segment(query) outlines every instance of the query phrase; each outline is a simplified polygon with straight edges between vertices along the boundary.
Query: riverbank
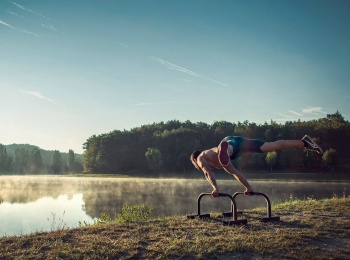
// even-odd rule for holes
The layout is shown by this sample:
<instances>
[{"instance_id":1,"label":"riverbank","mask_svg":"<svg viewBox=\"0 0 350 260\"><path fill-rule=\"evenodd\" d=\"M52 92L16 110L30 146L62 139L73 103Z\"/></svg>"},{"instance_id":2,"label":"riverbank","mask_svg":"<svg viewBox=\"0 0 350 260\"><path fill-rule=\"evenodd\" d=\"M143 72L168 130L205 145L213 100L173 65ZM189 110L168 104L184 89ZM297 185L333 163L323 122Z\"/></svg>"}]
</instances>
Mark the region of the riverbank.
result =
<instances>
[{"instance_id":1,"label":"riverbank","mask_svg":"<svg viewBox=\"0 0 350 260\"><path fill-rule=\"evenodd\" d=\"M214 220L204 221L196 219L190 221L184 216L176 216L150 220L143 223L123 224L110 224L96 225L73 229L60 229L53 232L0 238L0 259L7 259L170 259L297 259L350 259L350 197L319 200L290 200L273 206L272 214L280 216L281 222L262 223L257 219L267 213L265 209L246 210L243 217L248 219L248 224L244 226L222 226L219 214L214 214Z\"/></svg>"}]
</instances>

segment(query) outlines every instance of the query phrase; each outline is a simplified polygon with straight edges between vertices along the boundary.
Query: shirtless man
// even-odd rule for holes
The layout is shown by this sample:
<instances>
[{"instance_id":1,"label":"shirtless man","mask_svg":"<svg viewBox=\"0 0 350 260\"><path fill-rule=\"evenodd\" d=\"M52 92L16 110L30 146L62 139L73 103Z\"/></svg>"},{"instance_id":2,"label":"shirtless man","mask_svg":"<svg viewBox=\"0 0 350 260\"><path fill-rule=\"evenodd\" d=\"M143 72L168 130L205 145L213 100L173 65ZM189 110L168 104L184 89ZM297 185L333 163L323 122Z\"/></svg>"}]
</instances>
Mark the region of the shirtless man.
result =
<instances>
[{"instance_id":1,"label":"shirtless man","mask_svg":"<svg viewBox=\"0 0 350 260\"><path fill-rule=\"evenodd\" d=\"M255 139L249 139L238 136L229 136L224 138L220 143L218 147L215 147L208 150L200 151L194 151L191 155L190 159L196 169L203 171L205 177L211 185L213 189L211 193L213 197L218 197L218 193L219 193L216 180L213 174L213 169L223 169L228 173L234 176L240 184L241 183L245 188L245 194L249 195L253 190L244 175L240 172L232 165L231 161L239 157L243 153L250 153L254 152L259 153L265 153L284 149L295 148L303 148L312 150L320 154L324 153L321 148L308 136L306 135L300 140L280 140L272 142L266 142Z\"/></svg>"}]
</instances>

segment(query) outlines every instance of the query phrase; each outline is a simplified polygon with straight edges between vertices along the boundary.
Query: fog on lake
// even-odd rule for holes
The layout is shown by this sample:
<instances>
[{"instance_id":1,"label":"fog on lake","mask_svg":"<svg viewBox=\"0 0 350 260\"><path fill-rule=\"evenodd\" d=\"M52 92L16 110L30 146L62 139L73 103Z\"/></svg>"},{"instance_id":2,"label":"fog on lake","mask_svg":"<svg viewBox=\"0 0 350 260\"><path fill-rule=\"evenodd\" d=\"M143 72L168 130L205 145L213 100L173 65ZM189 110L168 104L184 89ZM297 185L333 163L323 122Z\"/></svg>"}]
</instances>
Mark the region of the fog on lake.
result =
<instances>
[{"instance_id":1,"label":"fog on lake","mask_svg":"<svg viewBox=\"0 0 350 260\"><path fill-rule=\"evenodd\" d=\"M80 177L48 176L0 176L0 236L9 235L19 235L39 231L50 231L62 227L78 227L79 222L93 223L103 211L113 217L120 213L123 204L134 205L146 204L152 210L152 217L175 215L185 215L197 212L197 196L203 192L211 192L211 187L205 179L152 179ZM269 196L272 204L294 198L329 198L335 196L348 196L350 183L312 182L263 181L250 181L251 185L255 191L264 193ZM202 212L230 211L230 202L224 198L214 198L208 197L202 200ZM254 196L238 196L236 200L238 209L243 209L259 207L266 207L266 202L262 197ZM245 189L233 178L229 180L217 180L220 192L231 194Z\"/></svg>"}]
</instances>

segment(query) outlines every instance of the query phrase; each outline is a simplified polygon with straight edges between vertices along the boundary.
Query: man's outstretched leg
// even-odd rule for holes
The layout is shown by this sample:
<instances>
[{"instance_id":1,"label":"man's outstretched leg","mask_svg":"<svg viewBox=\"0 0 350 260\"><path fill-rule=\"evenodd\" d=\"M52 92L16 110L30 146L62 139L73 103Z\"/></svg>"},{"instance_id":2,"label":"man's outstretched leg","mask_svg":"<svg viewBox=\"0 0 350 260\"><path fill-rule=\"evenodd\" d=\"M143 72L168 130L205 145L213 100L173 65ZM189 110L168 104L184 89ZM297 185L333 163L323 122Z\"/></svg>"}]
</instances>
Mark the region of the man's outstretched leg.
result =
<instances>
[{"instance_id":1,"label":"man's outstretched leg","mask_svg":"<svg viewBox=\"0 0 350 260\"><path fill-rule=\"evenodd\" d=\"M293 148L304 148L312 150L320 154L324 153L323 152L320 146L315 143L309 136L305 135L301 140L280 140L273 142L265 142L260 148L262 152L269 152L286 149Z\"/></svg>"}]
</instances>

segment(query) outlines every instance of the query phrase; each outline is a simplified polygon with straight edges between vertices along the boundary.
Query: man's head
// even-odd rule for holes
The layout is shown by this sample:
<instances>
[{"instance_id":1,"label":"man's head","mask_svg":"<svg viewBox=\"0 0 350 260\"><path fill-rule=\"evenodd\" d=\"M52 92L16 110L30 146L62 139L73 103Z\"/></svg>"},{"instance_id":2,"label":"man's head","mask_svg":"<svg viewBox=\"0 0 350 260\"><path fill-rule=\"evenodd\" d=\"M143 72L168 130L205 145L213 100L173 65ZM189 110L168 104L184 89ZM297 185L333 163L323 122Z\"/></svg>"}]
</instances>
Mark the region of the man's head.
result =
<instances>
[{"instance_id":1,"label":"man's head","mask_svg":"<svg viewBox=\"0 0 350 260\"><path fill-rule=\"evenodd\" d=\"M198 157L201 153L201 151L195 151L191 154L190 159L192 163L195 167L196 169L200 170L200 169L197 163L197 159Z\"/></svg>"}]
</instances>

